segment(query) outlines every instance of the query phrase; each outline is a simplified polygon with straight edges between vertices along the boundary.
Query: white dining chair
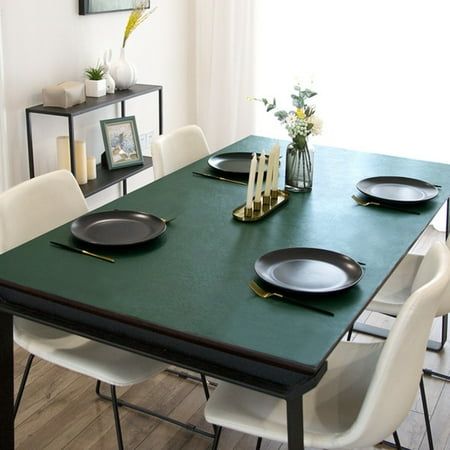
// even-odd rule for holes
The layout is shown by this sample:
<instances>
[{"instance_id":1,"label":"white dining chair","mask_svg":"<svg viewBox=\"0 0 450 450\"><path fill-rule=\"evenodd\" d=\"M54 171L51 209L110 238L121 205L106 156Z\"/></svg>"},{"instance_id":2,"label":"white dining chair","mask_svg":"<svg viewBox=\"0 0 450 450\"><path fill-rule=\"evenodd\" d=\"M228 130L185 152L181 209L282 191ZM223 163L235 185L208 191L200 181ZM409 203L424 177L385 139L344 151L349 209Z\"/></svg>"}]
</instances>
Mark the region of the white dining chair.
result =
<instances>
[{"instance_id":1,"label":"white dining chair","mask_svg":"<svg viewBox=\"0 0 450 450\"><path fill-rule=\"evenodd\" d=\"M210 154L210 150L205 136L201 128L196 125L188 125L179 128L169 133L158 136L152 143L152 155L154 175L155 180L167 175ZM179 370L167 369L168 372L185 379L190 379L204 383L205 379L202 376L201 381L198 377L187 372L180 372ZM208 396L206 386L204 385L205 395ZM208 380L208 384L214 385L214 382Z\"/></svg>"},{"instance_id":2,"label":"white dining chair","mask_svg":"<svg viewBox=\"0 0 450 450\"><path fill-rule=\"evenodd\" d=\"M397 316L411 292L415 276L424 256L418 254L408 253L397 267L367 307L368 311L375 312L395 317ZM442 321L440 341L429 340L427 349L438 352L442 350L447 340L448 332L448 315L450 312L450 283L444 292L438 309L436 313L436 318L440 317ZM349 332L348 341L353 330L379 337L386 337L388 331L383 329L356 322ZM446 381L450 381L450 376L430 369L422 369L426 375L437 377ZM446 243L450 250L450 236Z\"/></svg>"},{"instance_id":3,"label":"white dining chair","mask_svg":"<svg viewBox=\"0 0 450 450\"><path fill-rule=\"evenodd\" d=\"M386 341L370 343L340 342L328 359L328 369L316 388L303 396L304 445L308 447L332 449L339 448L357 448L375 445L393 432L398 450L402 448L396 430L407 415L415 399L419 384L423 393L422 367L428 335L443 292L449 280L450 258L449 251L443 243L435 243L423 260L414 279L412 292L402 308ZM287 443L286 404L284 400L224 382L220 382L208 401L205 410L206 420L212 424L257 436L259 447L263 438ZM429 442L432 449L432 440L426 398L422 395ZM216 437L213 448L217 449L220 433Z\"/></svg>"},{"instance_id":4,"label":"white dining chair","mask_svg":"<svg viewBox=\"0 0 450 450\"><path fill-rule=\"evenodd\" d=\"M167 364L54 328L21 318L14 317L14 342L30 353L16 398L14 408L14 418L17 413L31 366L35 356L65 368L93 378L97 380L96 391L98 395L112 401L118 446L123 449L123 443L118 406L125 406L157 417L192 430L192 425L185 425L178 421L118 399L116 395L116 386L127 386L137 384L167 369ZM71 173L65 170L59 170L28 180L0 194L0 254L88 212L87 204L75 179ZM109 383L111 398L100 392L100 382ZM206 390L206 380L202 376L203 386Z\"/></svg>"},{"instance_id":5,"label":"white dining chair","mask_svg":"<svg viewBox=\"0 0 450 450\"><path fill-rule=\"evenodd\" d=\"M162 135L155 139L152 144L152 153L154 173L155 180L160 178L173 172L208 155L210 150L203 132L197 125L190 125L179 128L168 134Z\"/></svg>"}]
</instances>

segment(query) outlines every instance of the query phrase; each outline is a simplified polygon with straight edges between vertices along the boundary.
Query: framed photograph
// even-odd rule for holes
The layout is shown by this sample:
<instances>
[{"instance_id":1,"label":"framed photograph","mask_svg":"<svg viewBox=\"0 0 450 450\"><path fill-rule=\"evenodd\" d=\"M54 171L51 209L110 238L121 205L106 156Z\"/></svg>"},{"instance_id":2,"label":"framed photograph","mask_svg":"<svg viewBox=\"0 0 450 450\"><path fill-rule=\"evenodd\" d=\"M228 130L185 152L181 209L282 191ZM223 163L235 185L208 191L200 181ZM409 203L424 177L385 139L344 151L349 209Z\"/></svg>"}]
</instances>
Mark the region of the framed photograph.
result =
<instances>
[{"instance_id":1,"label":"framed photograph","mask_svg":"<svg viewBox=\"0 0 450 450\"><path fill-rule=\"evenodd\" d=\"M130 166L143 164L143 158L140 146L140 142L137 130L135 116L131 116L100 121L108 166L109 170Z\"/></svg>"},{"instance_id":2,"label":"framed photograph","mask_svg":"<svg viewBox=\"0 0 450 450\"><path fill-rule=\"evenodd\" d=\"M79 0L79 15L83 15L90 14L110 12L131 10L135 7L136 0ZM150 0L146 0L146 8L150 8Z\"/></svg>"}]
</instances>

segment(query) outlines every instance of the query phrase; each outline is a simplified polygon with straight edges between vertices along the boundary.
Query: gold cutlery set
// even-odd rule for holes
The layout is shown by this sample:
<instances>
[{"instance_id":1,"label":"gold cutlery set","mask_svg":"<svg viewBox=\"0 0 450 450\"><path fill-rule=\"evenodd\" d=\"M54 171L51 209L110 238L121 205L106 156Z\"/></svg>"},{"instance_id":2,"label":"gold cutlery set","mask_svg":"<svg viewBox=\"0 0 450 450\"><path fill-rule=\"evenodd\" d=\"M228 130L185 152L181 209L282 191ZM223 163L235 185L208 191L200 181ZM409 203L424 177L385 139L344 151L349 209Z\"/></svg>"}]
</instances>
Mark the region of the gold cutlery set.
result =
<instances>
[{"instance_id":1,"label":"gold cutlery set","mask_svg":"<svg viewBox=\"0 0 450 450\"><path fill-rule=\"evenodd\" d=\"M270 292L265 290L258 284L254 280L249 283L250 289L258 296L265 299L273 297L283 300L294 302L295 304L300 306L306 309L310 310L326 315L330 316L334 316L334 313L324 309L308 304L301 302L296 298L287 296L276 292Z\"/></svg>"},{"instance_id":2,"label":"gold cutlery set","mask_svg":"<svg viewBox=\"0 0 450 450\"><path fill-rule=\"evenodd\" d=\"M53 241L50 241L50 244L67 250L88 256L104 261L112 263L115 263L115 259L112 258L112 257L101 255L82 249L76 247L61 243Z\"/></svg>"},{"instance_id":3,"label":"gold cutlery set","mask_svg":"<svg viewBox=\"0 0 450 450\"><path fill-rule=\"evenodd\" d=\"M365 200L355 195L352 195L352 198L358 205L366 207L369 206L373 206L395 210L411 214L420 215L420 212L399 207L396 206L378 202Z\"/></svg>"},{"instance_id":4,"label":"gold cutlery set","mask_svg":"<svg viewBox=\"0 0 450 450\"><path fill-rule=\"evenodd\" d=\"M201 176L209 178L223 181L241 185L248 185L245 182L228 178L223 177L201 172L192 172L194 175Z\"/></svg>"}]
</instances>

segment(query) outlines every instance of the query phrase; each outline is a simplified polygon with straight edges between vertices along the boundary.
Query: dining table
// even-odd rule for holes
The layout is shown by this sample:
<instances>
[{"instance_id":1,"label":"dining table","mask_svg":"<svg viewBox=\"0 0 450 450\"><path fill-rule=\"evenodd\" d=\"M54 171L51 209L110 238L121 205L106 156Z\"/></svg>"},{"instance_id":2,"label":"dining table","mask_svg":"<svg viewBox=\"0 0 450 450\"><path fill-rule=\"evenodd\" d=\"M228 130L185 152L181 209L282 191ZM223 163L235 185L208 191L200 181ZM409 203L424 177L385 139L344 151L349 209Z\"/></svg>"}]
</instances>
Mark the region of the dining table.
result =
<instances>
[{"instance_id":1,"label":"dining table","mask_svg":"<svg viewBox=\"0 0 450 450\"><path fill-rule=\"evenodd\" d=\"M83 242L72 235L70 222L0 255L0 441L3 449L14 449L13 402L13 316L19 316L251 389L286 400L289 450L303 449L302 397L315 387L326 372L328 356L446 202L450 194L450 165L445 164L315 145L313 188L309 193L289 192L286 202L261 220L250 222L237 221L231 213L246 200L246 185L193 175L197 172L215 174L206 157L107 204L95 211L137 211L173 219L160 236L147 242L121 246L100 246ZM278 298L259 298L249 287L249 282L258 279L254 262L269 252L289 248L323 249L348 256L362 266L362 278L351 287L335 292L297 295L301 301L331 312L327 315ZM352 200L352 195L360 195L355 185L361 180L378 176L399 176L422 180L439 186L436 197L410 206L418 215L390 208L360 206ZM281 146L279 189L283 189L284 153L288 142L260 136L247 136L216 153L268 152L275 143ZM50 240L113 257L114 264L51 245Z\"/></svg>"}]
</instances>

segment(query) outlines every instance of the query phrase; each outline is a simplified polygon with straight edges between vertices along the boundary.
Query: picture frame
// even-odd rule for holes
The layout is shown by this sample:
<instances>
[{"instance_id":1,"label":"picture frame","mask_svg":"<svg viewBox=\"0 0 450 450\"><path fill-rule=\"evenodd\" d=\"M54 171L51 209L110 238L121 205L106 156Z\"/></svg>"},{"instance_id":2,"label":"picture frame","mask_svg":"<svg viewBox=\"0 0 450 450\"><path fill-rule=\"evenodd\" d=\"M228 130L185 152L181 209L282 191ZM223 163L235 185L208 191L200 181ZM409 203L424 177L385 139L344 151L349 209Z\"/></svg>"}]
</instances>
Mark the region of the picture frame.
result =
<instances>
[{"instance_id":1,"label":"picture frame","mask_svg":"<svg viewBox=\"0 0 450 450\"><path fill-rule=\"evenodd\" d=\"M113 170L136 165L142 165L144 162L140 144L139 136L137 130L135 116L131 116L102 120L100 122L105 149L106 158L109 170Z\"/></svg>"},{"instance_id":2,"label":"picture frame","mask_svg":"<svg viewBox=\"0 0 450 450\"><path fill-rule=\"evenodd\" d=\"M135 0L79 0L79 15L83 15L103 13L109 12L128 11L134 9L135 4ZM150 0L146 0L147 4L144 8L150 8Z\"/></svg>"}]
</instances>

